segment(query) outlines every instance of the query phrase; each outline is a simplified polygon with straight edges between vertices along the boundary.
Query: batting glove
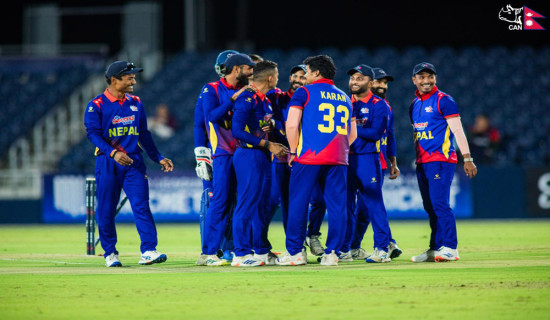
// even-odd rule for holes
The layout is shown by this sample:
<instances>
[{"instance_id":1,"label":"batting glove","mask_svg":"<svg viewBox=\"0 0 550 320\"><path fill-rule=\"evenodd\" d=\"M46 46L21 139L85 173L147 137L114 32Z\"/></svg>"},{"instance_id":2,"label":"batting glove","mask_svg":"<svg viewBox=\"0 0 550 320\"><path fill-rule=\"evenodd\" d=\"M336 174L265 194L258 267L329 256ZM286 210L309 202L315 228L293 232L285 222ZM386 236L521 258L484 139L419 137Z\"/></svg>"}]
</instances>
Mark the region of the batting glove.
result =
<instances>
[{"instance_id":1,"label":"batting glove","mask_svg":"<svg viewBox=\"0 0 550 320\"><path fill-rule=\"evenodd\" d=\"M204 147L195 147L194 151L197 163L196 170L197 175L200 179L208 181L212 180L212 166L211 149Z\"/></svg>"}]
</instances>

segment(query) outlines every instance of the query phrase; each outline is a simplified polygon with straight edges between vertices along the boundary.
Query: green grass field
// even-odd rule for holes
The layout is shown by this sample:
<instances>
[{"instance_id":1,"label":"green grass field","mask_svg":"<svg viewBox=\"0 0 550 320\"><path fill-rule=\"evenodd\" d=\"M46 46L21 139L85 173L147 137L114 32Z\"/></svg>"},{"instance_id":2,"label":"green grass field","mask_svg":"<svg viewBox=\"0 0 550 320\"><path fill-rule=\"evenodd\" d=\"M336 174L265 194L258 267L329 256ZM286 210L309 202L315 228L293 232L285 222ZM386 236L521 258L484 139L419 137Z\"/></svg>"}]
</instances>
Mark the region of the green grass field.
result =
<instances>
[{"instance_id":1,"label":"green grass field","mask_svg":"<svg viewBox=\"0 0 550 320\"><path fill-rule=\"evenodd\" d=\"M427 249L428 221L391 222L392 231L405 254L388 264L367 264L363 261L341 264L337 267L321 267L312 256L307 266L294 267L266 266L248 269L227 267L201 267L193 265L199 253L198 225L184 224L159 224L159 251L169 254L167 263L149 266L139 266L139 239L134 225L120 224L118 228L122 268L105 268L102 256L89 257L85 255L85 225L0 225L0 319L127 319L153 318L162 319L347 319L550 319L550 220L510 221L458 221L461 260L457 262L412 264L409 258ZM284 236L281 224L274 224L269 233L276 251L284 251ZM367 233L363 246L372 251L372 233Z\"/></svg>"}]
</instances>

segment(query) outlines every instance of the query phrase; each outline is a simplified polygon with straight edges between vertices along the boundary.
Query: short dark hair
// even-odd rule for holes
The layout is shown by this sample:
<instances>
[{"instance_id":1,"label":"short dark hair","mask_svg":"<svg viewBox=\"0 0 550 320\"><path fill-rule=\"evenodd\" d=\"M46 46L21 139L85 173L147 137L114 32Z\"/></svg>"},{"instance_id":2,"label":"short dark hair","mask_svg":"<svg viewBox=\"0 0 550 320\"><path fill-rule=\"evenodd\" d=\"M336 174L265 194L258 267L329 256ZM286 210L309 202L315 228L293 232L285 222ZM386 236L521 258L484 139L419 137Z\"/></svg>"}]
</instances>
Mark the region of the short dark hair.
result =
<instances>
[{"instance_id":1,"label":"short dark hair","mask_svg":"<svg viewBox=\"0 0 550 320\"><path fill-rule=\"evenodd\" d=\"M253 61L256 63L261 62L259 61L264 61L264 60L260 55L252 53L253 54L248 54L248 55L252 60Z\"/></svg>"},{"instance_id":2,"label":"short dark hair","mask_svg":"<svg viewBox=\"0 0 550 320\"><path fill-rule=\"evenodd\" d=\"M277 67L277 63L274 62L269 60L264 60L257 63L253 70L253 77L254 81L262 81L270 75Z\"/></svg>"},{"instance_id":3,"label":"short dark hair","mask_svg":"<svg viewBox=\"0 0 550 320\"><path fill-rule=\"evenodd\" d=\"M336 72L336 68L333 60L330 56L326 55L318 55L316 56L311 56L307 58L303 62L303 64L307 65L311 71L319 71L322 77L330 80L334 79L335 74Z\"/></svg>"},{"instance_id":4,"label":"short dark hair","mask_svg":"<svg viewBox=\"0 0 550 320\"><path fill-rule=\"evenodd\" d=\"M106 78L106 81L108 85L110 85L112 81L111 82L111 78ZM122 80L122 76L112 76L119 80Z\"/></svg>"}]
</instances>

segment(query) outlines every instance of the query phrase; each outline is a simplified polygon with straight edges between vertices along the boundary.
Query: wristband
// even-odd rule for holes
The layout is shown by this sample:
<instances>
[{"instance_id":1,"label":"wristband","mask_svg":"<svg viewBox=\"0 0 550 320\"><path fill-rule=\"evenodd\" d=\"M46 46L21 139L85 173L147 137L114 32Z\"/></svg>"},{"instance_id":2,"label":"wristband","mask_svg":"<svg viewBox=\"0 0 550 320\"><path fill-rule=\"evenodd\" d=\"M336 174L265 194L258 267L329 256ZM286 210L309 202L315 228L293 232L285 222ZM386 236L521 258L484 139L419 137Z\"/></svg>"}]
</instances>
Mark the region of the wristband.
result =
<instances>
[{"instance_id":1,"label":"wristband","mask_svg":"<svg viewBox=\"0 0 550 320\"><path fill-rule=\"evenodd\" d=\"M268 149L269 151L269 146L270 142L267 140L265 140L264 148Z\"/></svg>"},{"instance_id":2,"label":"wristband","mask_svg":"<svg viewBox=\"0 0 550 320\"><path fill-rule=\"evenodd\" d=\"M291 152L288 154L296 156L298 154L295 152Z\"/></svg>"},{"instance_id":3,"label":"wristband","mask_svg":"<svg viewBox=\"0 0 550 320\"><path fill-rule=\"evenodd\" d=\"M236 100L232 98L234 97L230 97L230 99L229 99L231 103L234 103L235 101Z\"/></svg>"},{"instance_id":4,"label":"wristband","mask_svg":"<svg viewBox=\"0 0 550 320\"><path fill-rule=\"evenodd\" d=\"M118 151L119 150L116 150L112 153L111 158L115 159L114 158L114 157Z\"/></svg>"},{"instance_id":5,"label":"wristband","mask_svg":"<svg viewBox=\"0 0 550 320\"><path fill-rule=\"evenodd\" d=\"M475 160L471 157L469 158L464 158L463 161L466 162L472 162Z\"/></svg>"}]
</instances>

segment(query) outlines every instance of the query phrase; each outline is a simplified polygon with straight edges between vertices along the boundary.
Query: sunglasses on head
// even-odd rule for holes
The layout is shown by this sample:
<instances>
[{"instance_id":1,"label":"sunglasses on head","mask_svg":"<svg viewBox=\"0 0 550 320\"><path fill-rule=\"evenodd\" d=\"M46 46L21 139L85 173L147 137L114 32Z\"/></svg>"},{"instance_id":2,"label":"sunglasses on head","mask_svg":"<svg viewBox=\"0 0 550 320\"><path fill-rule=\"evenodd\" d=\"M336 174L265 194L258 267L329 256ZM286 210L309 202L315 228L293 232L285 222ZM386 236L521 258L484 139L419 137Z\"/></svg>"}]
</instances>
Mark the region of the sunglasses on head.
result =
<instances>
[{"instance_id":1,"label":"sunglasses on head","mask_svg":"<svg viewBox=\"0 0 550 320\"><path fill-rule=\"evenodd\" d=\"M125 73L125 72L133 70L135 67L136 66L132 63L127 63L126 67L115 75L115 77L118 77Z\"/></svg>"}]
</instances>

